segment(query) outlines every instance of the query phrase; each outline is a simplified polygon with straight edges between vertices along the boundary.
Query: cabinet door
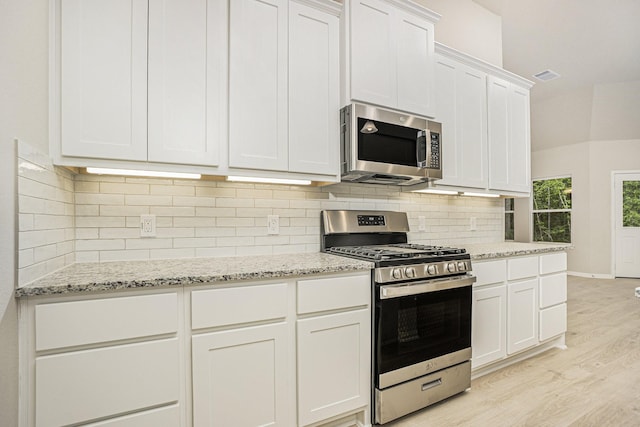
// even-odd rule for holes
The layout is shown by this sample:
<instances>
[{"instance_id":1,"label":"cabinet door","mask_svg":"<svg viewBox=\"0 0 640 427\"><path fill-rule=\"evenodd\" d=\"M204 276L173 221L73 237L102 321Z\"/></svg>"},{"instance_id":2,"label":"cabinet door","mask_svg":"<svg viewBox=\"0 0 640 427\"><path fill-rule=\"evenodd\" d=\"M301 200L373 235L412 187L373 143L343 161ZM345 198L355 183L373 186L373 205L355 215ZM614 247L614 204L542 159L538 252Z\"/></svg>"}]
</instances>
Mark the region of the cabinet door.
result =
<instances>
[{"instance_id":1,"label":"cabinet door","mask_svg":"<svg viewBox=\"0 0 640 427\"><path fill-rule=\"evenodd\" d=\"M370 385L370 362L371 358L370 339L370 310L358 310L354 311L305 319L297 321L298 349L298 425L306 425L344 413L365 406L369 403Z\"/></svg>"},{"instance_id":2,"label":"cabinet door","mask_svg":"<svg viewBox=\"0 0 640 427\"><path fill-rule=\"evenodd\" d=\"M473 368L502 359L506 356L506 332L507 318L506 320L507 294L506 285L492 287L473 290L472 348L472 364Z\"/></svg>"},{"instance_id":3,"label":"cabinet door","mask_svg":"<svg viewBox=\"0 0 640 427\"><path fill-rule=\"evenodd\" d=\"M507 348L508 354L512 354L538 344L538 307L537 296L538 278L508 284L508 306L507 321L508 325L507 338Z\"/></svg>"},{"instance_id":4,"label":"cabinet door","mask_svg":"<svg viewBox=\"0 0 640 427\"><path fill-rule=\"evenodd\" d=\"M509 155L509 190L526 193L530 193L530 151L530 99L529 90L523 89L511 84L509 95L509 144L510 148Z\"/></svg>"},{"instance_id":5,"label":"cabinet door","mask_svg":"<svg viewBox=\"0 0 640 427\"><path fill-rule=\"evenodd\" d=\"M434 117L435 113L434 108L435 104L434 99L434 24L428 21L398 10L394 32L397 37L397 107L402 110L429 117Z\"/></svg>"},{"instance_id":6,"label":"cabinet door","mask_svg":"<svg viewBox=\"0 0 640 427\"><path fill-rule=\"evenodd\" d=\"M229 125L229 166L234 167L286 171L288 167L287 104L287 45L288 41L287 34L287 0L235 0L230 2Z\"/></svg>"},{"instance_id":7,"label":"cabinet door","mask_svg":"<svg viewBox=\"0 0 640 427\"><path fill-rule=\"evenodd\" d=\"M289 9L289 171L295 172L334 175L338 174L339 156L339 23L338 17L296 2L290 2Z\"/></svg>"},{"instance_id":8,"label":"cabinet door","mask_svg":"<svg viewBox=\"0 0 640 427\"><path fill-rule=\"evenodd\" d=\"M443 134L447 140L443 147L443 178L438 184L480 188L486 188L488 183L487 175L486 114L486 74L452 60L439 56L436 63L436 78L438 83L436 89L437 119L443 123Z\"/></svg>"},{"instance_id":9,"label":"cabinet door","mask_svg":"<svg viewBox=\"0 0 640 427\"><path fill-rule=\"evenodd\" d=\"M394 26L394 8L385 2L378 0L353 0L351 4L351 43L350 50L351 82L351 99L390 107L397 106L397 76L396 72L397 60L393 30Z\"/></svg>"},{"instance_id":10,"label":"cabinet door","mask_svg":"<svg viewBox=\"0 0 640 427\"><path fill-rule=\"evenodd\" d=\"M131 160L147 160L147 0L90 1L78 0L61 0L61 154L67 156L73 156Z\"/></svg>"},{"instance_id":11,"label":"cabinet door","mask_svg":"<svg viewBox=\"0 0 640 427\"><path fill-rule=\"evenodd\" d=\"M218 149L221 138L222 115L225 104L221 83L225 77L224 69L226 62L226 3L210 0L161 0L150 3L149 20L148 88L149 92L149 131L148 157L150 161L188 164L215 165L218 160Z\"/></svg>"},{"instance_id":12,"label":"cabinet door","mask_svg":"<svg viewBox=\"0 0 640 427\"><path fill-rule=\"evenodd\" d=\"M566 302L553 307L542 310L540 312L539 326L540 330L540 341L543 341L566 332L567 328L567 307Z\"/></svg>"},{"instance_id":13,"label":"cabinet door","mask_svg":"<svg viewBox=\"0 0 640 427\"><path fill-rule=\"evenodd\" d=\"M509 161L510 157L509 132L509 112L508 108L509 100L509 90L510 84L506 81L489 76L487 80L488 92L488 133L489 155L489 188L496 189L509 190Z\"/></svg>"},{"instance_id":14,"label":"cabinet door","mask_svg":"<svg viewBox=\"0 0 640 427\"><path fill-rule=\"evenodd\" d=\"M287 406L289 397L287 368L294 362L287 360L287 325L282 323L198 335L192 338L193 408L193 423L194 427L205 426L288 426L293 424L288 414L293 411Z\"/></svg>"},{"instance_id":15,"label":"cabinet door","mask_svg":"<svg viewBox=\"0 0 640 427\"><path fill-rule=\"evenodd\" d=\"M489 187L493 189L529 193L530 189L530 110L529 91L498 78L488 77L488 126L489 148L489 164L490 168Z\"/></svg>"}]
</instances>

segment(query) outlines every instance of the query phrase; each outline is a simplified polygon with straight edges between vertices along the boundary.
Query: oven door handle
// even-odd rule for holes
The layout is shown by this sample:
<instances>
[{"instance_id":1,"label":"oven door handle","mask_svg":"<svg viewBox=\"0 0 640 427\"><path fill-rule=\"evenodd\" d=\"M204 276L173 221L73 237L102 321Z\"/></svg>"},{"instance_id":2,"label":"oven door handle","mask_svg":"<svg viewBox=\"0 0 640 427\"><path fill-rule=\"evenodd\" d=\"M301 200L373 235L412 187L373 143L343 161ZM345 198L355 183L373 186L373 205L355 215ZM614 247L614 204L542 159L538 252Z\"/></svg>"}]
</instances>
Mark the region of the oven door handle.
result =
<instances>
[{"instance_id":1,"label":"oven door handle","mask_svg":"<svg viewBox=\"0 0 640 427\"><path fill-rule=\"evenodd\" d=\"M458 288L471 285L476 281L476 277L469 274L452 278L450 277L439 279L435 279L427 281L386 285L380 286L380 299L387 299L420 294L431 292Z\"/></svg>"}]
</instances>

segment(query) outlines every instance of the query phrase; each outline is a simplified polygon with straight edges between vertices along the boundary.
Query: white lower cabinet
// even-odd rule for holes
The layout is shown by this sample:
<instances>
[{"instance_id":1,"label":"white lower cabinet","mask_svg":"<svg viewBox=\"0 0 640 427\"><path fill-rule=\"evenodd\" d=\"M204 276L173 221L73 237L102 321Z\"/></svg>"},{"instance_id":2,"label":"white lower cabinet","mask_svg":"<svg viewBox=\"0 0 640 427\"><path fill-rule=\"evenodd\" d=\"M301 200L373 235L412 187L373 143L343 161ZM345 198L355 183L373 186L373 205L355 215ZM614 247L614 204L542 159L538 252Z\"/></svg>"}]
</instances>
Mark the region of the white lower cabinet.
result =
<instances>
[{"instance_id":1,"label":"white lower cabinet","mask_svg":"<svg viewBox=\"0 0 640 427\"><path fill-rule=\"evenodd\" d=\"M125 292L96 297L77 296L27 298L20 301L21 333L21 414L20 425L32 427L71 425L86 425L124 427L133 426L182 426L185 410L183 387L183 347L180 309L181 293L173 291Z\"/></svg>"},{"instance_id":2,"label":"white lower cabinet","mask_svg":"<svg viewBox=\"0 0 640 427\"><path fill-rule=\"evenodd\" d=\"M472 368L475 369L489 365L498 366L498 362L508 363L512 356L532 351L542 344L564 345L563 335L567 330L566 281L566 252L530 256L508 257L500 260L473 261L473 272L477 278L473 292L472 349Z\"/></svg>"},{"instance_id":3,"label":"white lower cabinet","mask_svg":"<svg viewBox=\"0 0 640 427\"><path fill-rule=\"evenodd\" d=\"M472 343L472 367L474 368L503 358L507 355L506 348L506 319L507 297L506 285L501 285L488 287L474 290L473 295Z\"/></svg>"},{"instance_id":4,"label":"white lower cabinet","mask_svg":"<svg viewBox=\"0 0 640 427\"><path fill-rule=\"evenodd\" d=\"M538 310L537 295L538 279L534 278L513 283L509 283L507 287L508 291L507 327L507 350L508 354L512 354L536 345L538 342Z\"/></svg>"},{"instance_id":5,"label":"white lower cabinet","mask_svg":"<svg viewBox=\"0 0 640 427\"><path fill-rule=\"evenodd\" d=\"M285 322L274 324L243 328L194 336L192 340L193 397L193 427L206 426L290 426L289 411L287 403L288 388L292 386L288 383L286 373L291 364L287 356L287 327Z\"/></svg>"},{"instance_id":6,"label":"white lower cabinet","mask_svg":"<svg viewBox=\"0 0 640 427\"><path fill-rule=\"evenodd\" d=\"M318 425L352 417L357 413L362 421L368 413L370 390L371 331L370 292L371 284L370 273L320 276L274 283L266 282L234 284L191 291L191 330L193 426L269 426Z\"/></svg>"},{"instance_id":7,"label":"white lower cabinet","mask_svg":"<svg viewBox=\"0 0 640 427\"><path fill-rule=\"evenodd\" d=\"M314 423L360 407L366 406L369 400L370 386L369 379L370 341L369 336L370 314L368 309L352 311L298 320L297 325L298 355L298 424L302 426Z\"/></svg>"}]
</instances>

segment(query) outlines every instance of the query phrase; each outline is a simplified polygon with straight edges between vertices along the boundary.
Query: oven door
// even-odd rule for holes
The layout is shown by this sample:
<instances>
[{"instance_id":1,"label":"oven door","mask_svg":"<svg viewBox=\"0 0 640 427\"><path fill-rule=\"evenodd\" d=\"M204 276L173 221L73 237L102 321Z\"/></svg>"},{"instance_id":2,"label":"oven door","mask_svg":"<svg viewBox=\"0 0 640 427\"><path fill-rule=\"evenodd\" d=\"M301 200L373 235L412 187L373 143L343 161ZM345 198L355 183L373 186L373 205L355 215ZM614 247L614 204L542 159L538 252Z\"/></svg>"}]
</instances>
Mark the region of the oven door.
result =
<instances>
[{"instance_id":1,"label":"oven door","mask_svg":"<svg viewBox=\"0 0 640 427\"><path fill-rule=\"evenodd\" d=\"M475 277L469 274L433 280L386 285L377 285L375 311L374 360L376 388L381 389L469 360L471 355L471 309L472 287Z\"/></svg>"}]
</instances>

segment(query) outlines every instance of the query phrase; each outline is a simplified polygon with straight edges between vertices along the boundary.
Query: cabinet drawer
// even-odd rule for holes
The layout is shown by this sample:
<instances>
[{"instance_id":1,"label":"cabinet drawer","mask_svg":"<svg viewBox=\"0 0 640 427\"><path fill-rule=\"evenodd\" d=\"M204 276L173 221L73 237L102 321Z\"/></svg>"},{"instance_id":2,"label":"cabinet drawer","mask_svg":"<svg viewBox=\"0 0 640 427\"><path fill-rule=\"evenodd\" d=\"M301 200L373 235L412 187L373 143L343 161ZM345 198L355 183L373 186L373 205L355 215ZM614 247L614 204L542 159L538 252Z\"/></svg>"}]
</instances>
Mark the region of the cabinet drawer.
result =
<instances>
[{"instance_id":1,"label":"cabinet drawer","mask_svg":"<svg viewBox=\"0 0 640 427\"><path fill-rule=\"evenodd\" d=\"M564 271L567 269L567 256L565 252L560 253L548 254L540 256L540 263L539 268L540 274L545 274Z\"/></svg>"},{"instance_id":2,"label":"cabinet drawer","mask_svg":"<svg viewBox=\"0 0 640 427\"><path fill-rule=\"evenodd\" d=\"M544 308L565 302L567 298L567 284L566 286L567 279L566 273L559 273L557 274L541 277L539 282L540 290L539 298L540 304L540 308Z\"/></svg>"},{"instance_id":3,"label":"cabinet drawer","mask_svg":"<svg viewBox=\"0 0 640 427\"><path fill-rule=\"evenodd\" d=\"M177 293L166 293L164 294L99 299L37 305L35 309L36 351L142 337L176 332L178 321Z\"/></svg>"},{"instance_id":4,"label":"cabinet drawer","mask_svg":"<svg viewBox=\"0 0 640 427\"><path fill-rule=\"evenodd\" d=\"M174 427L182 425L180 421L180 412L179 405L172 405L164 407L116 418L94 423L86 424L85 427Z\"/></svg>"},{"instance_id":5,"label":"cabinet drawer","mask_svg":"<svg viewBox=\"0 0 640 427\"><path fill-rule=\"evenodd\" d=\"M180 372L179 343L177 338L68 353L36 358L35 371L36 427L73 424L134 411L155 406L179 401L180 391Z\"/></svg>"},{"instance_id":6,"label":"cabinet drawer","mask_svg":"<svg viewBox=\"0 0 640 427\"><path fill-rule=\"evenodd\" d=\"M286 317L287 311L287 285L283 283L269 285L247 286L193 291L191 296L192 312L191 324L193 329L205 328L282 318Z\"/></svg>"},{"instance_id":7,"label":"cabinet drawer","mask_svg":"<svg viewBox=\"0 0 640 427\"><path fill-rule=\"evenodd\" d=\"M508 261L508 280L515 280L524 278L533 277L537 276L538 272L538 259L537 255L532 257L526 257L510 259Z\"/></svg>"},{"instance_id":8,"label":"cabinet drawer","mask_svg":"<svg viewBox=\"0 0 640 427\"><path fill-rule=\"evenodd\" d=\"M543 341L566 332L567 328L567 304L561 304L556 306L549 308L540 311L539 324L539 337L540 341Z\"/></svg>"},{"instance_id":9,"label":"cabinet drawer","mask_svg":"<svg viewBox=\"0 0 640 427\"><path fill-rule=\"evenodd\" d=\"M506 281L506 260L496 260L498 261L478 262L472 262L472 271L477 279L474 285L476 287L489 284L502 283Z\"/></svg>"},{"instance_id":10,"label":"cabinet drawer","mask_svg":"<svg viewBox=\"0 0 640 427\"><path fill-rule=\"evenodd\" d=\"M371 296L371 278L369 274L354 276L311 279L298 281L297 286L297 310L299 314L309 313L330 310L352 307L369 305Z\"/></svg>"}]
</instances>

